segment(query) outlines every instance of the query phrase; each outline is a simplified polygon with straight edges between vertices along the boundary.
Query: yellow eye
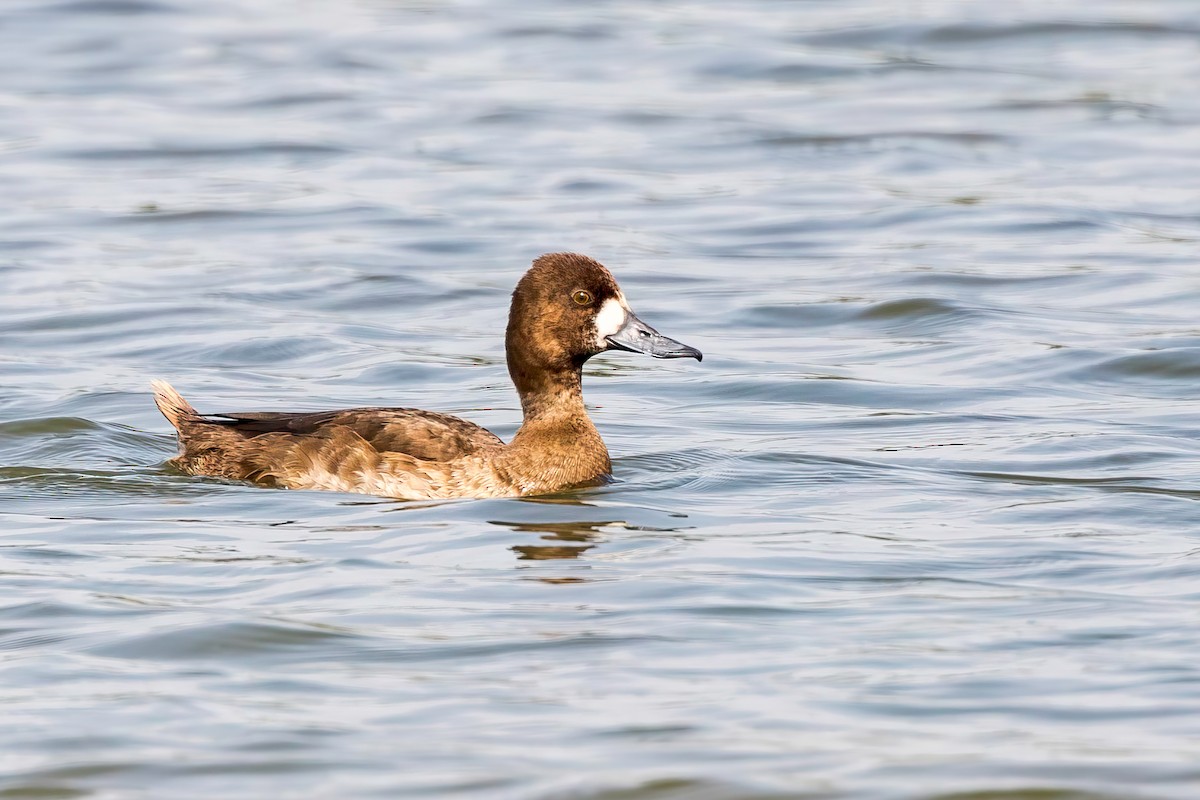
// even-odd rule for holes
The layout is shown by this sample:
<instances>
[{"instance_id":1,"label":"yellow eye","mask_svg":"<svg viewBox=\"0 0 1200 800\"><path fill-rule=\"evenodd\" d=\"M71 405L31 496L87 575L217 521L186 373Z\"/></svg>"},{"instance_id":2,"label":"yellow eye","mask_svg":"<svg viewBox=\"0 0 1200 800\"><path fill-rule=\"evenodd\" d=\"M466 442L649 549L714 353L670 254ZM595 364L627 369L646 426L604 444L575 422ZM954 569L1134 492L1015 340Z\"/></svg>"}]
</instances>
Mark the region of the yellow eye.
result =
<instances>
[{"instance_id":1,"label":"yellow eye","mask_svg":"<svg viewBox=\"0 0 1200 800\"><path fill-rule=\"evenodd\" d=\"M571 295L572 299L577 305L584 306L592 304L593 300L593 295L589 292L585 290L576 290Z\"/></svg>"}]
</instances>

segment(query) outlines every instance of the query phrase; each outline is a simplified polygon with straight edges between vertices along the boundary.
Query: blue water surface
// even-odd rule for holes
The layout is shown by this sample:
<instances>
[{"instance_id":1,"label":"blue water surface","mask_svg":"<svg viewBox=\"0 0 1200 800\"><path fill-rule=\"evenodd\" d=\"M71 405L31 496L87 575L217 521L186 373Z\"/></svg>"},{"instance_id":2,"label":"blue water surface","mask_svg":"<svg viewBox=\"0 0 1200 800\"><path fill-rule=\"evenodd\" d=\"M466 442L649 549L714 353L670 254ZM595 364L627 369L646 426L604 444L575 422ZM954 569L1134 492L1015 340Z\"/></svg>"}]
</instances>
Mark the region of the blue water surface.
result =
<instances>
[{"instance_id":1,"label":"blue water surface","mask_svg":"<svg viewBox=\"0 0 1200 800\"><path fill-rule=\"evenodd\" d=\"M1200 6L1189 0L982 3L971 0L782 0L570 3L445 0L9 0L0 7L0 618L0 798L578 798L582 800L841 798L894 800L1190 800L1200 795L1200 210ZM585 396L614 457L616 483L545 499L410 503L334 493L278 491L172 473L173 434L150 400L149 380L167 378L203 411L403 405L461 414L509 437L521 420L504 365L502 338L510 290L535 255L580 250L610 265L645 321L706 353L702 365L607 353L588 364Z\"/></svg>"}]
</instances>

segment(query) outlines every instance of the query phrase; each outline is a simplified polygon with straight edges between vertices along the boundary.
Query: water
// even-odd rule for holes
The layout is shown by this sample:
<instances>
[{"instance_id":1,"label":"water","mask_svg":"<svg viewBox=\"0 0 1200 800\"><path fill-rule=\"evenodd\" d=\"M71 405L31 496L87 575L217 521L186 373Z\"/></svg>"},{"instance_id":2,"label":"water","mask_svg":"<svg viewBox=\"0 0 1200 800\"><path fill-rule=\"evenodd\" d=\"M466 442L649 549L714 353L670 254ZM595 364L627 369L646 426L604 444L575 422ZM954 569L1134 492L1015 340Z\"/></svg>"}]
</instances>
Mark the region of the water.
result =
<instances>
[{"instance_id":1,"label":"water","mask_svg":"<svg viewBox=\"0 0 1200 800\"><path fill-rule=\"evenodd\" d=\"M1014 2L847 0L580 4L375 0L7 0L0 20L0 618L0 795L6 798L392 797L645 799L836 798L1039 800L1194 798L1200 791L1200 411L1200 251L1200 11L1192 0ZM607 262L644 320L705 353L703 365L610 354L590 362L584 390L615 460L616 484L550 499L408 503L327 493L273 491L170 473L173 438L150 400L149 379L168 378L202 410L307 409L395 403L458 413L510 436L520 419L501 351L508 292L534 255L569 248Z\"/></svg>"}]
</instances>

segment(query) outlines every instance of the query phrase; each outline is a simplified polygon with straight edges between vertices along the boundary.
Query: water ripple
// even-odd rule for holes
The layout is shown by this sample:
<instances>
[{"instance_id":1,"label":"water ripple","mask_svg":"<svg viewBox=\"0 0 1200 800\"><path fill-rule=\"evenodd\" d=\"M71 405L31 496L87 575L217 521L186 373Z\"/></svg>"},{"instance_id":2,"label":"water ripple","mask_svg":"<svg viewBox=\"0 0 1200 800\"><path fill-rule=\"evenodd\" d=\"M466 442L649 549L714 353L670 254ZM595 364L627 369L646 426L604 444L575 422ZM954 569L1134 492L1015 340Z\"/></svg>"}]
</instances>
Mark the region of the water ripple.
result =
<instances>
[{"instance_id":1,"label":"water ripple","mask_svg":"<svg viewBox=\"0 0 1200 800\"><path fill-rule=\"evenodd\" d=\"M1196 243L1198 29L1193 4L1176 0L1035 4L898 3L462 4L424 2L27 0L0 5L0 178L7 203L0 230L0 700L0 797L51 797L862 798L918 800L1192 800L1200 687L1194 619L1200 595L1200 437L1193 386L1200 375ZM607 353L586 365L585 398L615 462L613 483L543 498L414 503L333 493L276 491L173 472L174 433L154 407L147 381L167 377L203 410L405 405L458 413L511 437L521 418L503 358L506 304L525 263L549 250L583 250L610 264L639 316L707 354L702 365Z\"/></svg>"}]
</instances>

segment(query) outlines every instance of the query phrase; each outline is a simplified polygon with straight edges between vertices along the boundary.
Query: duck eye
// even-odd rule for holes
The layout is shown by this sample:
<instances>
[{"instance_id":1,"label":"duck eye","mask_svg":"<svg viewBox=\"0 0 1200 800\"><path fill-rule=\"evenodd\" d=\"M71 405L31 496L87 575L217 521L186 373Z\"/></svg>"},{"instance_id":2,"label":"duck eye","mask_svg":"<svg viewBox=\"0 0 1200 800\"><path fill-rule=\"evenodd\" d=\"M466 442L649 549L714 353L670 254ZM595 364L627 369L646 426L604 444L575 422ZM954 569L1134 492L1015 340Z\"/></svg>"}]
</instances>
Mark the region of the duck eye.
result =
<instances>
[{"instance_id":1,"label":"duck eye","mask_svg":"<svg viewBox=\"0 0 1200 800\"><path fill-rule=\"evenodd\" d=\"M593 295L589 292L585 290L576 290L571 295L573 302L581 306L585 306L590 305L593 301Z\"/></svg>"}]
</instances>

